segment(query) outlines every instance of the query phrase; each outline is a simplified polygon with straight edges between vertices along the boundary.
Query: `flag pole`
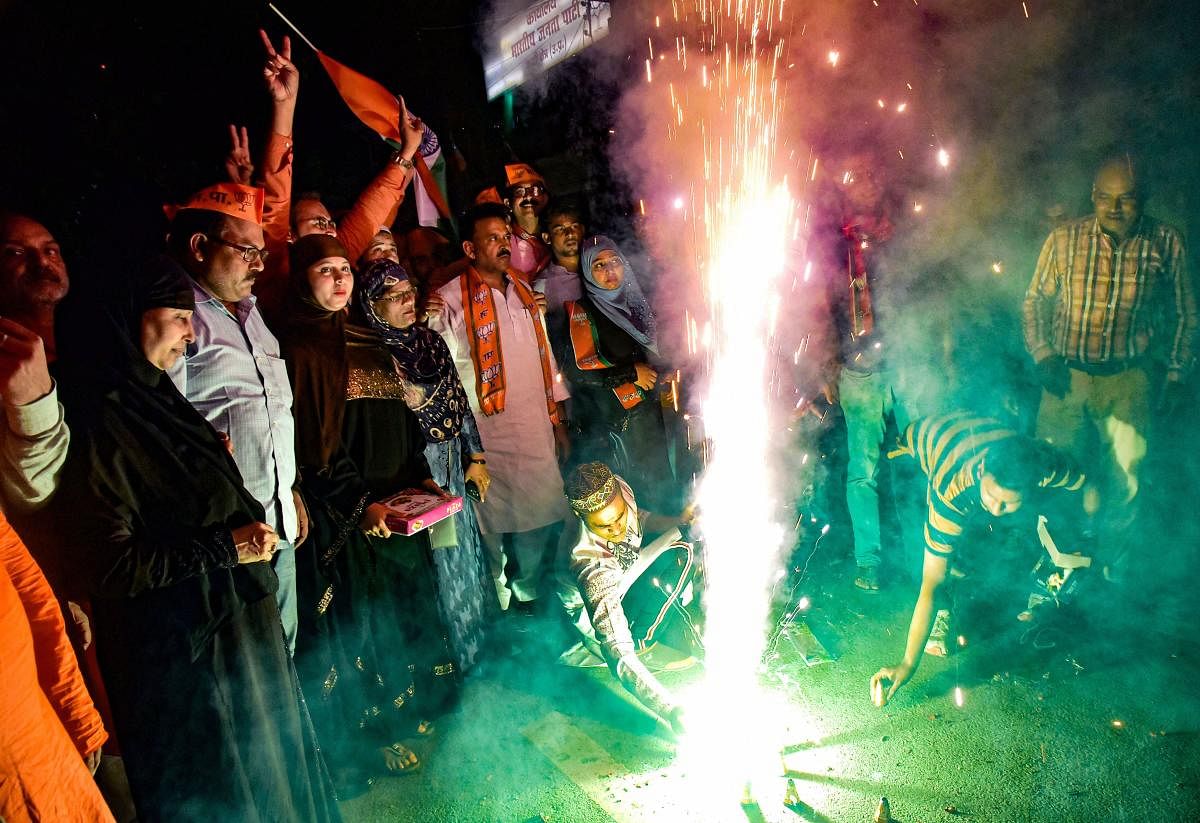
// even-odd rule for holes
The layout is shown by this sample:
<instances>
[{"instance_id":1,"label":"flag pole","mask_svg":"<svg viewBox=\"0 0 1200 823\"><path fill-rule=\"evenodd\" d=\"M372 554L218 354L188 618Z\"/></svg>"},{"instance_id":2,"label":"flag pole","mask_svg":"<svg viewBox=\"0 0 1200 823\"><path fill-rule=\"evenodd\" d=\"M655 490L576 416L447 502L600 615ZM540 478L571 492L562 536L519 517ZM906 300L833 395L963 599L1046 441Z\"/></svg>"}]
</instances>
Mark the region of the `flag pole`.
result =
<instances>
[{"instance_id":1,"label":"flag pole","mask_svg":"<svg viewBox=\"0 0 1200 823\"><path fill-rule=\"evenodd\" d=\"M294 31L296 35L302 39L314 52L319 52L315 45L272 3L268 2L268 7L277 14L284 23Z\"/></svg>"}]
</instances>

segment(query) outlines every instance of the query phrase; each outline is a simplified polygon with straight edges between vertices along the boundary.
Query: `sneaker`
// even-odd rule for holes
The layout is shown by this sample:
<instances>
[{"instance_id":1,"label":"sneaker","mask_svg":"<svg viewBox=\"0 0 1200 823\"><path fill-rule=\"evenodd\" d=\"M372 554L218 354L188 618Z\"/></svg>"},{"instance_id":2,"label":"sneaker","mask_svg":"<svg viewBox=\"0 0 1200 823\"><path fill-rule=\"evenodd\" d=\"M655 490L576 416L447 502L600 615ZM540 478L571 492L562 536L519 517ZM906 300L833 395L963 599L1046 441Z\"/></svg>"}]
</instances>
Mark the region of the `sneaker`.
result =
<instances>
[{"instance_id":1,"label":"sneaker","mask_svg":"<svg viewBox=\"0 0 1200 823\"><path fill-rule=\"evenodd\" d=\"M948 640L950 633L950 623L951 617L949 609L939 609L935 617L934 624L925 645L925 654L943 657L948 656L949 650Z\"/></svg>"},{"instance_id":2,"label":"sneaker","mask_svg":"<svg viewBox=\"0 0 1200 823\"><path fill-rule=\"evenodd\" d=\"M874 566L858 566L857 571L857 575L854 581L854 585L858 588L866 592L873 593L878 593L880 590L878 567Z\"/></svg>"}]
</instances>

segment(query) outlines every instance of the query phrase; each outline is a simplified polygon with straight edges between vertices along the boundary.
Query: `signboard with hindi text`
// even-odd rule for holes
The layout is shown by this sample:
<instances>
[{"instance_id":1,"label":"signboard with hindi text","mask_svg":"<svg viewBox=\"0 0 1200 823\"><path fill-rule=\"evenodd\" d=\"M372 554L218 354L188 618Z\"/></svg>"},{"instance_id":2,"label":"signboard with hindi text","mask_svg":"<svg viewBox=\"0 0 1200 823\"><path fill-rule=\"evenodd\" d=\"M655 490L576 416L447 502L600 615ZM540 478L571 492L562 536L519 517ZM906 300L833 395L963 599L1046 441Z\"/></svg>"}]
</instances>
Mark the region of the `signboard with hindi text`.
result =
<instances>
[{"instance_id":1,"label":"signboard with hindi text","mask_svg":"<svg viewBox=\"0 0 1200 823\"><path fill-rule=\"evenodd\" d=\"M493 99L538 75L608 34L611 15L610 3L593 0L540 0L506 18L493 21L486 37L484 63L488 100Z\"/></svg>"}]
</instances>

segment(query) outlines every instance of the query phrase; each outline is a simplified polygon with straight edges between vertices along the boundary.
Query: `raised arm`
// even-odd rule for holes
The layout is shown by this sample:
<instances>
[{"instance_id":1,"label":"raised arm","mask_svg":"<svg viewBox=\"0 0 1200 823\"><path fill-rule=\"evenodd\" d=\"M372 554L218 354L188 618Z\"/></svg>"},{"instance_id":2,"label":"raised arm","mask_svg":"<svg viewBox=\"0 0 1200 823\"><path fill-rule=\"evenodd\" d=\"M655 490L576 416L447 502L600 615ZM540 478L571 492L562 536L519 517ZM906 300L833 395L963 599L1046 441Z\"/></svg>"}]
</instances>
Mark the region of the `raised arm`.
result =
<instances>
[{"instance_id":1,"label":"raised arm","mask_svg":"<svg viewBox=\"0 0 1200 823\"><path fill-rule=\"evenodd\" d=\"M293 124L299 84L299 72L291 61L291 45L289 37L284 36L277 51L265 31L260 30L259 34L265 50L263 73L264 86L272 101L272 121L260 164L260 184L264 190L263 229L268 256L255 287L260 300L265 302L269 308L280 305L287 286L287 243L290 231L290 210L293 179Z\"/></svg>"},{"instance_id":2,"label":"raised arm","mask_svg":"<svg viewBox=\"0 0 1200 823\"><path fill-rule=\"evenodd\" d=\"M405 188L414 175L413 159L420 145L424 127L421 121L410 115L401 97L400 102L400 121L403 140L399 151L393 154L385 167L360 195L350 210L338 223L338 237L347 251L352 262L356 261L366 250L374 236L389 219L403 199Z\"/></svg>"}]
</instances>

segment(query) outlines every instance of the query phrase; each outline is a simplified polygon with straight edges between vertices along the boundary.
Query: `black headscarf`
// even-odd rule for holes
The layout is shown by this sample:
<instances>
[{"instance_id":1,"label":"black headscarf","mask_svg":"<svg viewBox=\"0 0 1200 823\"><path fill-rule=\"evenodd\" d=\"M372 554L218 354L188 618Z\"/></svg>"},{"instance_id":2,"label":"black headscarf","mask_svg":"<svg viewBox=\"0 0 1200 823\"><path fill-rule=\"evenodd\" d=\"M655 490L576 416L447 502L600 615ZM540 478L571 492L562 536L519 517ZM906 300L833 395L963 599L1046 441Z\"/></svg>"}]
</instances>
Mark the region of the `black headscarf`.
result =
<instances>
[{"instance_id":1,"label":"black headscarf","mask_svg":"<svg viewBox=\"0 0 1200 823\"><path fill-rule=\"evenodd\" d=\"M348 257L346 250L336 238L321 234L306 235L291 246L290 254L290 284L279 334L281 346L288 363L293 388L297 459L299 466L319 470L327 468L340 442L344 417L348 371L345 334L346 311L331 312L320 305L314 298L308 276L308 267L327 257Z\"/></svg>"},{"instance_id":2,"label":"black headscarf","mask_svg":"<svg viewBox=\"0 0 1200 823\"><path fill-rule=\"evenodd\" d=\"M179 265L165 256L145 264L109 286L104 304L92 313L89 333L75 340L88 342L88 349L67 350L61 361L61 395L72 438L62 482L49 514L56 521L65 562L76 571L103 612L124 625L121 615L147 609L156 613L155 625L139 627L139 635L187 634L195 656L224 622L246 605L274 593L278 583L268 563L237 565L231 530L266 518L260 505L244 488L239 470L212 427L181 395L167 374L148 360L141 348L142 314L155 307L194 309L192 283Z\"/></svg>"},{"instance_id":3,"label":"black headscarf","mask_svg":"<svg viewBox=\"0 0 1200 823\"><path fill-rule=\"evenodd\" d=\"M388 349L406 380L415 385L419 393L405 393L406 402L417 417L427 441L436 443L458 436L462 429L464 413L469 409L469 402L447 345L441 336L427 327L415 323L405 328L397 328L383 321L374 310L373 302L397 282L409 280L408 274L400 264L384 259L371 262L361 274L355 291L357 307L366 326L377 335Z\"/></svg>"}]
</instances>

